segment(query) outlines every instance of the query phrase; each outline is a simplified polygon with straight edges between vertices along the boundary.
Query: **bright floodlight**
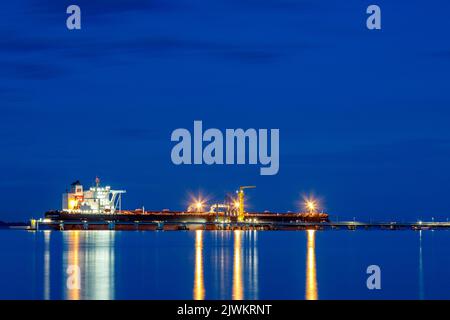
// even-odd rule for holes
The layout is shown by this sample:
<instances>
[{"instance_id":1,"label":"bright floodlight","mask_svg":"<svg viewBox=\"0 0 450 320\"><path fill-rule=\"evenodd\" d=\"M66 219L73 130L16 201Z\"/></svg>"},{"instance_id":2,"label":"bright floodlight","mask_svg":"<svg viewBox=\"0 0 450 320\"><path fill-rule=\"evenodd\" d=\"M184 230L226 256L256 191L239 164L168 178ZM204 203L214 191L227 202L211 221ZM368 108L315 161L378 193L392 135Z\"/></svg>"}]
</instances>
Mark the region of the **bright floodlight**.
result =
<instances>
[{"instance_id":1,"label":"bright floodlight","mask_svg":"<svg viewBox=\"0 0 450 320\"><path fill-rule=\"evenodd\" d=\"M203 207L203 203L201 201L197 201L195 205L197 210L200 211L202 211Z\"/></svg>"},{"instance_id":2,"label":"bright floodlight","mask_svg":"<svg viewBox=\"0 0 450 320\"><path fill-rule=\"evenodd\" d=\"M307 210L311 213L313 213L317 210L318 206L317 201L313 199L305 199L304 206L306 210Z\"/></svg>"},{"instance_id":3,"label":"bright floodlight","mask_svg":"<svg viewBox=\"0 0 450 320\"><path fill-rule=\"evenodd\" d=\"M191 194L190 197L190 199L187 212L196 212L201 213L199 212L204 212L205 208L207 205L207 199L202 196L201 194L195 195Z\"/></svg>"}]
</instances>

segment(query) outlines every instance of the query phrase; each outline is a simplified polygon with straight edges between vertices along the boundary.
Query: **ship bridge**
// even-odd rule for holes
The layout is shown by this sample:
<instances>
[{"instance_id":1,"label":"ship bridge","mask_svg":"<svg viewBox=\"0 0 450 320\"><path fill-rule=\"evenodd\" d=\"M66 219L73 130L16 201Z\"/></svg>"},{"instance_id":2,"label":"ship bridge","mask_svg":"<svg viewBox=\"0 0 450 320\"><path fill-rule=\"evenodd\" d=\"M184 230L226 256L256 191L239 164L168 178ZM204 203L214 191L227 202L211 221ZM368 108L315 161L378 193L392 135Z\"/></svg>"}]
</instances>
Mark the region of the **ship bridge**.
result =
<instances>
[{"instance_id":1,"label":"ship bridge","mask_svg":"<svg viewBox=\"0 0 450 320\"><path fill-rule=\"evenodd\" d=\"M122 194L127 192L124 190L114 190L109 186L100 186L100 180L97 176L95 180L95 186L91 187L87 190L84 190L83 185L78 181L72 183L70 191L63 194L62 207L62 211L70 213L91 214L114 214L121 211Z\"/></svg>"}]
</instances>

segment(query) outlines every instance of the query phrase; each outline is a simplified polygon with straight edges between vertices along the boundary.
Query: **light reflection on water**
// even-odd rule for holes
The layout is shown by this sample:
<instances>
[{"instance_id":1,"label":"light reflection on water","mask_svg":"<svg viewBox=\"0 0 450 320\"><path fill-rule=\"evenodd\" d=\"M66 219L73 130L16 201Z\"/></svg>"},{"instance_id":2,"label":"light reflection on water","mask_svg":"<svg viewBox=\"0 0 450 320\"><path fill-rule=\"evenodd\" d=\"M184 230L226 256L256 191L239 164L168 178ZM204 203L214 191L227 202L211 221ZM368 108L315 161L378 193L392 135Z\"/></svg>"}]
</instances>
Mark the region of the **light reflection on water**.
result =
<instances>
[{"instance_id":1,"label":"light reflection on water","mask_svg":"<svg viewBox=\"0 0 450 320\"><path fill-rule=\"evenodd\" d=\"M419 298L420 300L424 300L424 281L423 262L423 258L422 239L422 230L420 230L419 233Z\"/></svg>"},{"instance_id":2,"label":"light reflection on water","mask_svg":"<svg viewBox=\"0 0 450 320\"><path fill-rule=\"evenodd\" d=\"M78 231L52 232L48 231L32 232L9 231L0 233L0 275L0 298L53 299L233 299L360 299L443 299L450 298L447 288L450 286L450 239L448 232L326 232L317 231L295 232L224 231L150 232ZM372 264L379 264L382 270L383 289L378 293L366 289L366 267ZM69 289L67 268L77 264L80 268L80 288Z\"/></svg>"},{"instance_id":3,"label":"light reflection on water","mask_svg":"<svg viewBox=\"0 0 450 320\"><path fill-rule=\"evenodd\" d=\"M213 256L213 261L212 265L215 269L215 274L220 276L216 277L219 294L222 299L230 298L227 294L228 289L227 282L227 271L229 267L229 258L232 255L231 299L235 300L254 299L258 299L258 264L257 247L256 243L257 235L257 231L246 231L236 230L231 233L223 232L216 234L215 240L222 244ZM205 231L197 229L195 239L195 258L194 277L193 300L205 300L204 267L203 244L203 236ZM224 244L228 242L230 234L233 236L233 243L232 254ZM247 291L247 295L243 294Z\"/></svg>"},{"instance_id":4,"label":"light reflection on water","mask_svg":"<svg viewBox=\"0 0 450 320\"><path fill-rule=\"evenodd\" d=\"M73 231L58 233L62 235L64 248L62 258L62 273L66 281L62 280L63 292L63 299L74 300L92 299L97 300L115 299L115 232L109 231ZM221 299L227 299L240 300L249 299L253 300L258 299L259 288L258 283L258 232L236 230L232 232L224 232L216 233L216 239L220 244L212 258L212 263L208 267L213 266L218 279L216 283ZM204 234L209 231L196 230L194 247L195 253L194 265L193 300L204 300L206 296L204 272L205 259L204 254ZM307 241L307 256L306 299L317 299L317 285L315 259L314 231L309 231ZM43 293L44 299L51 299L51 277L50 266L51 248L50 244L52 232L44 230L44 282ZM78 266L80 270L80 280L79 287L71 288L68 284L68 278L74 273L66 273L71 266ZM232 237L233 244L232 248L225 245L231 241L229 237ZM230 266L232 270L231 280L228 276ZM230 290L229 279L231 283L231 295L227 292Z\"/></svg>"},{"instance_id":5,"label":"light reflection on water","mask_svg":"<svg viewBox=\"0 0 450 320\"><path fill-rule=\"evenodd\" d=\"M315 241L315 230L307 230L307 251L306 274L306 294L305 296L306 300L318 300L318 292L317 277L316 264Z\"/></svg>"},{"instance_id":6,"label":"light reflection on water","mask_svg":"<svg viewBox=\"0 0 450 320\"><path fill-rule=\"evenodd\" d=\"M243 292L242 273L243 272L242 267L242 247L241 249L242 243L242 231L236 230L234 233L234 239L233 272L232 300L243 300L244 296Z\"/></svg>"},{"instance_id":7,"label":"light reflection on water","mask_svg":"<svg viewBox=\"0 0 450 320\"><path fill-rule=\"evenodd\" d=\"M44 300L50 300L50 243L51 231L44 231L44 240L45 244L44 255Z\"/></svg>"},{"instance_id":8,"label":"light reflection on water","mask_svg":"<svg viewBox=\"0 0 450 320\"><path fill-rule=\"evenodd\" d=\"M65 240L68 241L69 249L70 250L66 251L63 259L63 272L67 272L72 267L77 267L75 268L81 267L79 259L79 231L71 231L65 235L69 238ZM68 282L71 280L69 278L66 282L66 299L73 300L79 300L80 298L81 285L81 281L72 288L69 288ZM75 276L77 279L81 274L79 276L77 270ZM74 280L77 282L79 280Z\"/></svg>"},{"instance_id":9,"label":"light reflection on water","mask_svg":"<svg viewBox=\"0 0 450 320\"><path fill-rule=\"evenodd\" d=\"M205 298L204 276L203 263L203 230L196 230L195 247L195 265L194 288L194 293L193 300L204 300Z\"/></svg>"},{"instance_id":10,"label":"light reflection on water","mask_svg":"<svg viewBox=\"0 0 450 320\"><path fill-rule=\"evenodd\" d=\"M65 275L69 267L78 265L80 272L80 282L79 287L72 288L67 285L67 281L63 282L64 290L64 299L73 300L87 299L102 300L114 299L114 241L115 233L108 231L84 232L86 231L68 231L63 233L63 238L64 244L68 249L64 251L62 268Z\"/></svg>"}]
</instances>

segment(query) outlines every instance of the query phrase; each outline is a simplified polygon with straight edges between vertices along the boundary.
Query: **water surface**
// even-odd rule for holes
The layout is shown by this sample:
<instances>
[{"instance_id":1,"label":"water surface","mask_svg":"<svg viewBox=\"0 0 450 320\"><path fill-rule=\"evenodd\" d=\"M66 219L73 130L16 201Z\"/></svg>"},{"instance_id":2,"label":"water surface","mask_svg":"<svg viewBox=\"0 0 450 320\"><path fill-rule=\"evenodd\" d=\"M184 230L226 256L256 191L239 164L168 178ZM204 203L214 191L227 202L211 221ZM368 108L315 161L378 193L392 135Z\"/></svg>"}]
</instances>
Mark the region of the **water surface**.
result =
<instances>
[{"instance_id":1,"label":"water surface","mask_svg":"<svg viewBox=\"0 0 450 320\"><path fill-rule=\"evenodd\" d=\"M295 231L198 231L156 232L80 231L53 232L49 231L32 232L13 230L0 230L0 299L237 299L450 299L450 232L446 231ZM381 269L381 290L375 291L368 290L366 268L371 265L378 265Z\"/></svg>"}]
</instances>

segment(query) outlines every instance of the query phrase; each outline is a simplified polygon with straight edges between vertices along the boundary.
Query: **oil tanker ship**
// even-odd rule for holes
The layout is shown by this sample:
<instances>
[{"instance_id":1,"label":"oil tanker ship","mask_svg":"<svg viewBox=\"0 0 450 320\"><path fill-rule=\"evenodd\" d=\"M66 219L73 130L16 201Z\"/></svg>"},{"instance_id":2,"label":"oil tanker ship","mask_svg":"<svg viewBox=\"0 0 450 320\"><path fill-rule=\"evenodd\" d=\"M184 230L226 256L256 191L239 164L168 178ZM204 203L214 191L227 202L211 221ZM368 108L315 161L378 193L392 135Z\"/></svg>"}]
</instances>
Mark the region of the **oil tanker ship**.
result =
<instances>
[{"instance_id":1,"label":"oil tanker ship","mask_svg":"<svg viewBox=\"0 0 450 320\"><path fill-rule=\"evenodd\" d=\"M114 190L109 186L102 186L97 176L94 186L86 190L79 181L72 183L69 190L63 194L61 210L45 212L45 218L31 221L31 229L72 230L196 230L200 229L209 230L224 230L247 229L255 230L304 229L306 223L311 223L317 226L324 222L328 222L328 214L318 212L315 203L307 203L307 212L294 213L290 212L281 213L277 212L246 212L245 207L245 196L244 191L255 186L243 186L238 189L236 198L228 196L223 203L216 203L209 206L201 200L194 201L185 211L172 211L167 209L153 211L149 211L144 208L129 210L122 210L122 195L127 192L123 190Z\"/></svg>"}]
</instances>

